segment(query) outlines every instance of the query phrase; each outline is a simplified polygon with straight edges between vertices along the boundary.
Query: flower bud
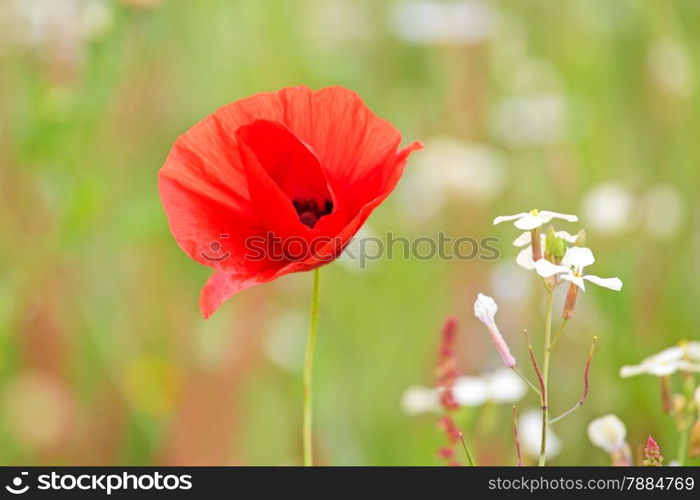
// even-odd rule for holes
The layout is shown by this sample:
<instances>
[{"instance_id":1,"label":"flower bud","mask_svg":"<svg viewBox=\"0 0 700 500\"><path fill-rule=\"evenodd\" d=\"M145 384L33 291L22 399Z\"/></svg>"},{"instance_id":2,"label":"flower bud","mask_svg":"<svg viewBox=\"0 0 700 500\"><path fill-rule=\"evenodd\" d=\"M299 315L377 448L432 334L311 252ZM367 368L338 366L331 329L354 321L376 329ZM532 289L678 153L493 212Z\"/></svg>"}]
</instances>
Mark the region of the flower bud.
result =
<instances>
[{"instance_id":1,"label":"flower bud","mask_svg":"<svg viewBox=\"0 0 700 500\"><path fill-rule=\"evenodd\" d=\"M493 298L479 293L477 299L474 304L474 313L477 318L487 326L492 340L505 366L512 369L516 364L516 360L512 355L495 322L495 317L498 307Z\"/></svg>"},{"instance_id":2,"label":"flower bud","mask_svg":"<svg viewBox=\"0 0 700 500\"><path fill-rule=\"evenodd\" d=\"M660 377L661 391L661 399L663 412L667 414L671 414L673 410L673 400L671 390L670 381L670 377L668 375Z\"/></svg>"},{"instance_id":3,"label":"flower bud","mask_svg":"<svg viewBox=\"0 0 700 500\"><path fill-rule=\"evenodd\" d=\"M571 282L568 287L566 299L562 313L562 319L567 320L573 318L579 287L572 282Z\"/></svg>"},{"instance_id":4,"label":"flower bud","mask_svg":"<svg viewBox=\"0 0 700 500\"><path fill-rule=\"evenodd\" d=\"M549 225L547 229L545 240L545 248L544 255L548 260L552 260L552 258L554 251L554 246L556 239L556 235L553 226Z\"/></svg>"},{"instance_id":5,"label":"flower bud","mask_svg":"<svg viewBox=\"0 0 700 500\"><path fill-rule=\"evenodd\" d=\"M586 233L584 229L581 229L578 234L575 243L574 241L574 246L581 247L585 247L586 245Z\"/></svg>"},{"instance_id":6,"label":"flower bud","mask_svg":"<svg viewBox=\"0 0 700 500\"><path fill-rule=\"evenodd\" d=\"M567 250L567 245L565 240L557 237L554 242L553 253L554 262L558 264L561 262Z\"/></svg>"},{"instance_id":7,"label":"flower bud","mask_svg":"<svg viewBox=\"0 0 700 500\"><path fill-rule=\"evenodd\" d=\"M532 258L533 262L535 262L542 258L542 253L540 231L540 227L537 227L531 230L531 238Z\"/></svg>"}]
</instances>

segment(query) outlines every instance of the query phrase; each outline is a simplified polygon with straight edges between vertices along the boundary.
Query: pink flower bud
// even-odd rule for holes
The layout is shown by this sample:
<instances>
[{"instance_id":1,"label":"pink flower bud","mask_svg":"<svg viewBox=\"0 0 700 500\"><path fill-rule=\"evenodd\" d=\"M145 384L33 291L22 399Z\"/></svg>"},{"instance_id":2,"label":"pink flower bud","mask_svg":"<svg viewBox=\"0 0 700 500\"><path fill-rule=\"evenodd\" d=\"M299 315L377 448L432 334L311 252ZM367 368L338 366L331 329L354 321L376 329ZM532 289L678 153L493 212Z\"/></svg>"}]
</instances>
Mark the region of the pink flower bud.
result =
<instances>
[{"instance_id":1,"label":"pink flower bud","mask_svg":"<svg viewBox=\"0 0 700 500\"><path fill-rule=\"evenodd\" d=\"M495 322L495 315L498 308L493 298L479 293L477 299L474 304L474 313L477 318L486 325L490 333L492 340L505 366L512 369L516 364L516 360L512 355Z\"/></svg>"}]
</instances>

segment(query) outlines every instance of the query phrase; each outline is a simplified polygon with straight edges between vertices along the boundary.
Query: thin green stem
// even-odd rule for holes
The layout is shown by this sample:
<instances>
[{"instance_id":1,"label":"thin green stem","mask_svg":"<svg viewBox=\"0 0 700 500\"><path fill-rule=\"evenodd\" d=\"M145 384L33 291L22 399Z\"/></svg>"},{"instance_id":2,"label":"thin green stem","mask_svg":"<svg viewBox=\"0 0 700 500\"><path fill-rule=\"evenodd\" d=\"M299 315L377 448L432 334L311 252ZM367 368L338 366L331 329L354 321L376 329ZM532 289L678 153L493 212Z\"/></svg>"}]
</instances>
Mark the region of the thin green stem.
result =
<instances>
[{"instance_id":1,"label":"thin green stem","mask_svg":"<svg viewBox=\"0 0 700 500\"><path fill-rule=\"evenodd\" d=\"M550 352L552 351L557 344L562 334L568 320L567 319L563 319L558 329L553 338L550 348Z\"/></svg>"},{"instance_id":2,"label":"thin green stem","mask_svg":"<svg viewBox=\"0 0 700 500\"><path fill-rule=\"evenodd\" d=\"M467 457L468 464L473 467L477 465L477 464L469 447L468 446L466 441L462 432L460 432L459 435L461 441Z\"/></svg>"},{"instance_id":3,"label":"thin green stem","mask_svg":"<svg viewBox=\"0 0 700 500\"><path fill-rule=\"evenodd\" d=\"M317 267L313 273L313 289L310 316L310 324L305 356L303 379L304 386L303 405L303 448L304 466L313 466L312 414L312 383L313 361L317 333L318 315L319 311L320 273Z\"/></svg>"},{"instance_id":4,"label":"thin green stem","mask_svg":"<svg viewBox=\"0 0 700 500\"><path fill-rule=\"evenodd\" d=\"M690 430L690 427L689 427L680 431L679 447L678 448L677 461L679 466L685 466L686 464L688 452L688 446Z\"/></svg>"},{"instance_id":5,"label":"thin green stem","mask_svg":"<svg viewBox=\"0 0 700 500\"><path fill-rule=\"evenodd\" d=\"M513 366L512 369L521 379L529 385L531 389L535 391L537 394L541 396L541 393L539 389L515 366Z\"/></svg>"},{"instance_id":6,"label":"thin green stem","mask_svg":"<svg viewBox=\"0 0 700 500\"><path fill-rule=\"evenodd\" d=\"M542 376L543 380L542 397L542 419L541 442L540 454L538 466L545 466L546 456L547 437L548 425L548 378L551 349L551 335L552 313L552 299L553 293L551 289L547 287L546 292L546 318L543 361L543 367Z\"/></svg>"}]
</instances>

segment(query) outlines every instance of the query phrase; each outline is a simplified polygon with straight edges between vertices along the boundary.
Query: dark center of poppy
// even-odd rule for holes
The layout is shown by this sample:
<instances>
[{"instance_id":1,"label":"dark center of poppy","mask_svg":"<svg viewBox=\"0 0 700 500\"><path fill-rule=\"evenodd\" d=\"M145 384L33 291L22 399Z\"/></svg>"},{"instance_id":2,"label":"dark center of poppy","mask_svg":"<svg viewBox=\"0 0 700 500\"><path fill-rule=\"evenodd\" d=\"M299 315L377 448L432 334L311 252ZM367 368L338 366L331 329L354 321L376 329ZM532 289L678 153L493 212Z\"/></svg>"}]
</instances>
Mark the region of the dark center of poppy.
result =
<instances>
[{"instance_id":1,"label":"dark center of poppy","mask_svg":"<svg viewBox=\"0 0 700 500\"><path fill-rule=\"evenodd\" d=\"M331 213L333 209L333 202L330 200L326 200L321 207L315 199L296 199L292 202L301 222L312 229L320 218Z\"/></svg>"}]
</instances>

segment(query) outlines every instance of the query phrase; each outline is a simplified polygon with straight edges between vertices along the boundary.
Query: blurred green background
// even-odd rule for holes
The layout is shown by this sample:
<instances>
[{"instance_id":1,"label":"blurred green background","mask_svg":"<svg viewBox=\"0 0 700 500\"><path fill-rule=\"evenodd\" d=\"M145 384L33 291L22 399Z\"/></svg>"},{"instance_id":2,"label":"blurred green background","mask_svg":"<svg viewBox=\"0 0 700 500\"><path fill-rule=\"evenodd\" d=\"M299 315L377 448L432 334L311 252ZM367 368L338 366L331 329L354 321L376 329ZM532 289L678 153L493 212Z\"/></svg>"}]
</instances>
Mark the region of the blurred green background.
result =
<instances>
[{"instance_id":1,"label":"blurred green background","mask_svg":"<svg viewBox=\"0 0 700 500\"><path fill-rule=\"evenodd\" d=\"M189 260L172 241L158 196L155 176L176 137L215 108L244 96L290 85L342 85L357 91L374 111L394 123L408 140L423 140L427 149L414 154L395 193L370 217L365 234L484 236L498 236L501 257L496 261L379 260L362 269L344 260L322 268L322 307L315 373L316 444L319 463L341 465L440 465L435 451L444 438L436 428L437 414L408 415L401 407L402 394L411 385L431 386L441 324L448 313L460 319L460 360L463 373L474 375L497 369L499 360L471 309L477 291L494 296L499 304L498 322L521 365L528 370L520 329L527 327L540 346L543 300L536 277L514 265L516 230L510 225L491 226L492 217L539 208L579 214L582 223L557 226L572 232L584 226L597 259L590 272L623 279L622 293L589 286L553 358L552 408L557 415L579 398L583 365L591 336L600 337L586 406L554 428L563 445L553 465L607 465L610 459L587 440L586 427L591 418L614 412L626 423L632 451L652 433L668 461L675 456L678 438L671 419L660 411L658 380L650 376L619 379L618 370L682 339L699 339L700 254L700 97L700 4L695 1L532 1L177 0L0 0L0 464L299 464L301 459L301 370L312 275L295 274L235 296L207 322L200 317L197 296L211 271ZM462 409L459 419L483 464L515 464L508 403ZM530 394L517 405L523 411L539 405Z\"/></svg>"}]
</instances>

